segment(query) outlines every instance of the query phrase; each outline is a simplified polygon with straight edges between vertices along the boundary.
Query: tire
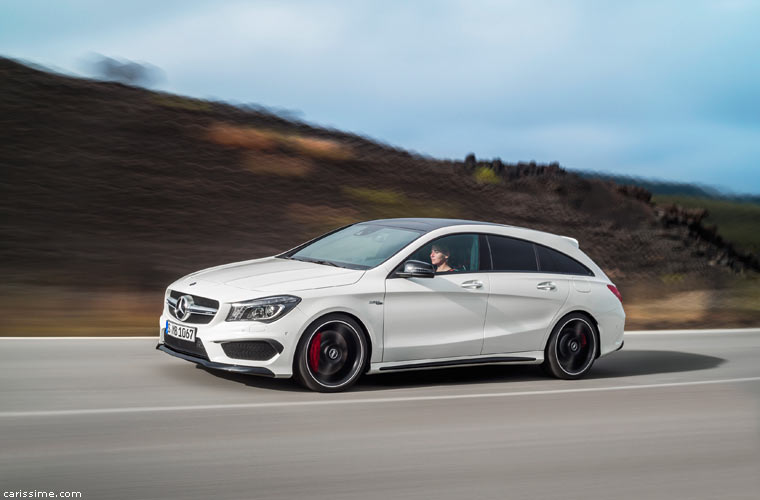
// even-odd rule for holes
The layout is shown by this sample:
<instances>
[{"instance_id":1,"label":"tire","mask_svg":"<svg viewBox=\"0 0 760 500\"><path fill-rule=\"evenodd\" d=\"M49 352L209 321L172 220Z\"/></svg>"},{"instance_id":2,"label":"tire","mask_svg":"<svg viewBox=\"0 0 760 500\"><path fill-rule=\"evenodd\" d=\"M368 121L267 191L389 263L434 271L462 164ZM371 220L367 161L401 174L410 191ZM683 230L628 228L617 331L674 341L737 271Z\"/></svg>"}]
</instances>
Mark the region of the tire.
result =
<instances>
[{"instance_id":1,"label":"tire","mask_svg":"<svg viewBox=\"0 0 760 500\"><path fill-rule=\"evenodd\" d=\"M571 313L560 320L554 328L549 338L545 351L545 360L542 366L546 372L560 379L577 379L586 375L590 370L596 358L598 347L597 343L598 333L593 321L586 315L579 313Z\"/></svg>"},{"instance_id":2,"label":"tire","mask_svg":"<svg viewBox=\"0 0 760 500\"><path fill-rule=\"evenodd\" d=\"M346 390L356 382L366 367L368 352L367 340L360 325L350 317L340 314L331 314L321 318L308 327L299 341L294 362L294 373L301 384L308 389L319 392L338 392Z\"/></svg>"}]
</instances>

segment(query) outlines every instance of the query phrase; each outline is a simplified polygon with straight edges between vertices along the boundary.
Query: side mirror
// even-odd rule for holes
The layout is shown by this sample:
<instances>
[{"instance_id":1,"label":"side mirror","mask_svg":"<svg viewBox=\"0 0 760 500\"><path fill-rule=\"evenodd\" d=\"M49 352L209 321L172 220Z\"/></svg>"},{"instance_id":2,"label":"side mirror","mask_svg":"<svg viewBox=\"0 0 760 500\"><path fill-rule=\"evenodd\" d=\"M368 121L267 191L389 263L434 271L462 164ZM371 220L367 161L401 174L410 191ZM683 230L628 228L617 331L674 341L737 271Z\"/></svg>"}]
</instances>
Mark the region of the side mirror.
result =
<instances>
[{"instance_id":1,"label":"side mirror","mask_svg":"<svg viewBox=\"0 0 760 500\"><path fill-rule=\"evenodd\" d=\"M396 276L404 278L433 278L435 275L435 269L431 263L414 260L409 260L404 263L403 270L396 273Z\"/></svg>"}]
</instances>

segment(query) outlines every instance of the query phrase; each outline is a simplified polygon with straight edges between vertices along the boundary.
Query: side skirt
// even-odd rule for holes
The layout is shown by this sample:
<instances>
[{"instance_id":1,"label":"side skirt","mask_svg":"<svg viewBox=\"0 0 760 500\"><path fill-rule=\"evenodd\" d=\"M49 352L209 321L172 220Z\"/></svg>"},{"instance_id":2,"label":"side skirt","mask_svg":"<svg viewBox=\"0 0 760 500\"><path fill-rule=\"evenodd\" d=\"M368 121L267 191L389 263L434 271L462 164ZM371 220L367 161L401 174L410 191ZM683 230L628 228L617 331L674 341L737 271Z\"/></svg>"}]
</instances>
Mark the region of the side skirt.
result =
<instances>
[{"instance_id":1,"label":"side skirt","mask_svg":"<svg viewBox=\"0 0 760 500\"><path fill-rule=\"evenodd\" d=\"M509 355L496 355L461 358L452 358L404 361L400 362L372 363L368 372L369 374L394 371L431 369L461 366L466 366L490 364L539 364L543 362L543 351L530 352L512 353Z\"/></svg>"}]
</instances>

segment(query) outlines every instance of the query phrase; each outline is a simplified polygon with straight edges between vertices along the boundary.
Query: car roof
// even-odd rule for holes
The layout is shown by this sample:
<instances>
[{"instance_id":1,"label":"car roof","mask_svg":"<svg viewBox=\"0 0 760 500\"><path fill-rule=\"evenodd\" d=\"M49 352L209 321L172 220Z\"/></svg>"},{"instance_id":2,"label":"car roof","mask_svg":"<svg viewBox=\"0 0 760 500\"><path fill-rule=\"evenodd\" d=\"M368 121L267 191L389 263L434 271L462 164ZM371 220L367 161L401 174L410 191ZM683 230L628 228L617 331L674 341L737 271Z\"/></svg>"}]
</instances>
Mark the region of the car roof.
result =
<instances>
[{"instance_id":1,"label":"car roof","mask_svg":"<svg viewBox=\"0 0 760 500\"><path fill-rule=\"evenodd\" d=\"M579 248L579 243L577 239L571 237L559 235L533 229L510 225L487 222L458 219L430 218L396 218L392 219L381 219L363 222L358 224L371 224L418 231L424 234L440 229L448 227L472 225L475 226L486 226L496 228L508 228L520 232L525 236L530 235L545 238L550 238L553 242L561 241L566 244L570 244L576 248Z\"/></svg>"},{"instance_id":2,"label":"car roof","mask_svg":"<svg viewBox=\"0 0 760 500\"><path fill-rule=\"evenodd\" d=\"M435 230L451 226L470 225L482 225L506 227L513 227L507 225L487 222L457 219L431 218L396 218L392 219L382 219L367 221L359 224L370 224L407 229L417 230L426 233Z\"/></svg>"}]
</instances>

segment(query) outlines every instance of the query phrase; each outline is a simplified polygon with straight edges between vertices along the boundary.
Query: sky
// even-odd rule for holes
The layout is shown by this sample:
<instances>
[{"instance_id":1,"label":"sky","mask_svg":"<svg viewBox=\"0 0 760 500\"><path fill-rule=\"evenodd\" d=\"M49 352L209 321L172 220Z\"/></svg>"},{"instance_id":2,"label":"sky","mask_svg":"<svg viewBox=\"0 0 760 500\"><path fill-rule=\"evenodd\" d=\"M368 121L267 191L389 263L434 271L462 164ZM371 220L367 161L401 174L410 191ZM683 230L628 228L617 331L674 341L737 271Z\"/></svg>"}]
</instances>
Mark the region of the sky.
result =
<instances>
[{"instance_id":1,"label":"sky","mask_svg":"<svg viewBox=\"0 0 760 500\"><path fill-rule=\"evenodd\" d=\"M558 162L566 168L695 183L740 194L760 194L760 0L688 1L442 1L195 1L5 0L0 3L0 55L37 63L60 71L87 76L93 54L150 64L163 70L164 78L153 88L192 96L289 110L305 121L367 136L398 147L439 158L463 159L469 152L481 159L500 158L504 161Z\"/></svg>"}]
</instances>

